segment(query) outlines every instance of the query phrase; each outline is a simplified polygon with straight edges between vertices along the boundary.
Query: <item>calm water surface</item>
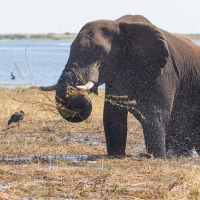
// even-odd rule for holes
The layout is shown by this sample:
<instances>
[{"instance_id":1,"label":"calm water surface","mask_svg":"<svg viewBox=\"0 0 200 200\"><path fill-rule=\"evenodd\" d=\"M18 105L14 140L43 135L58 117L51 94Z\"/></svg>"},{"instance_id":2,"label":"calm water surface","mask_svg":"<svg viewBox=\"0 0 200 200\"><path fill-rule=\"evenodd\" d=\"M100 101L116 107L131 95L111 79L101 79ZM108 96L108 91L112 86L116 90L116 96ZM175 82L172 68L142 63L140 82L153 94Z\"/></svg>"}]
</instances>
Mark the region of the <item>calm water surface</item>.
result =
<instances>
[{"instance_id":1,"label":"calm water surface","mask_svg":"<svg viewBox=\"0 0 200 200\"><path fill-rule=\"evenodd\" d=\"M18 86L23 85L30 86L31 84L44 85L48 85L55 84L60 76L68 59L69 55L70 47L72 41L68 40L50 40L46 41L36 40L32 41L28 40L8 40L4 41L0 41L0 84L8 86ZM11 71L16 78L13 81L11 78Z\"/></svg>"},{"instance_id":2,"label":"calm water surface","mask_svg":"<svg viewBox=\"0 0 200 200\"><path fill-rule=\"evenodd\" d=\"M0 85L6 85L7 87L26 86L37 85L41 85L45 86L55 84L60 76L68 59L70 50L71 40L32 40L34 41L26 40L6 40L4 41L0 41ZM16 79L12 80L11 77L11 71L15 75ZM200 41L195 41L196 45L200 45Z\"/></svg>"}]
</instances>

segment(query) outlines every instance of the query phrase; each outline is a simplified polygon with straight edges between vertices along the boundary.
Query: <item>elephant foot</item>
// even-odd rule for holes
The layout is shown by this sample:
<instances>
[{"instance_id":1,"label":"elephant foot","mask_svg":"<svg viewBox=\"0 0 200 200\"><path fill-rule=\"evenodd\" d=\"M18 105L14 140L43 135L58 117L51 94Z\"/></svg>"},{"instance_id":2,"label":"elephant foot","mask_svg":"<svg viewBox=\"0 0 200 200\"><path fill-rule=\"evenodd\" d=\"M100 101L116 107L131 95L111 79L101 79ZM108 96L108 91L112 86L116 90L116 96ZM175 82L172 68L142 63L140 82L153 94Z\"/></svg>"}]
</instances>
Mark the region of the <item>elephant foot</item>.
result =
<instances>
[{"instance_id":1,"label":"elephant foot","mask_svg":"<svg viewBox=\"0 0 200 200\"><path fill-rule=\"evenodd\" d=\"M124 150L118 149L108 149L107 154L109 158L124 158L126 155Z\"/></svg>"},{"instance_id":2,"label":"elephant foot","mask_svg":"<svg viewBox=\"0 0 200 200\"><path fill-rule=\"evenodd\" d=\"M140 153L139 155L138 153L138 158L145 158L149 159L153 158L153 155L146 153Z\"/></svg>"},{"instance_id":3,"label":"elephant foot","mask_svg":"<svg viewBox=\"0 0 200 200\"><path fill-rule=\"evenodd\" d=\"M197 154L200 156L200 148L195 148Z\"/></svg>"},{"instance_id":4,"label":"elephant foot","mask_svg":"<svg viewBox=\"0 0 200 200\"><path fill-rule=\"evenodd\" d=\"M172 149L169 149L166 154L167 159L169 159L173 157L176 157L177 158L182 156L187 157L192 157L194 154L193 150L188 150L176 151Z\"/></svg>"},{"instance_id":5,"label":"elephant foot","mask_svg":"<svg viewBox=\"0 0 200 200\"><path fill-rule=\"evenodd\" d=\"M125 158L127 156L123 155L109 155L108 153L108 158L110 159L121 158Z\"/></svg>"},{"instance_id":6,"label":"elephant foot","mask_svg":"<svg viewBox=\"0 0 200 200\"><path fill-rule=\"evenodd\" d=\"M173 157L176 157L175 151L173 149L169 149L166 154L166 158L169 159Z\"/></svg>"}]
</instances>

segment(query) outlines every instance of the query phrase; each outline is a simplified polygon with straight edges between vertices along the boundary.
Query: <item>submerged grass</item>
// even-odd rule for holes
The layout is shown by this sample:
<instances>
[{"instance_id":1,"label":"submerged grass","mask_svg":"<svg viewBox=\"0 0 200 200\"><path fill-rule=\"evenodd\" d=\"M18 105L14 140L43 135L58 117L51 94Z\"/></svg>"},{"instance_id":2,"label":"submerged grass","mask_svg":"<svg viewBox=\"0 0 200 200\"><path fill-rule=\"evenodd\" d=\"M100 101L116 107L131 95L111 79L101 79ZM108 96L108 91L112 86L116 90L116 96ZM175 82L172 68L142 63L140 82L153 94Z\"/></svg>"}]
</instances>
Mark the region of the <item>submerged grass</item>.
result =
<instances>
[{"instance_id":1,"label":"submerged grass","mask_svg":"<svg viewBox=\"0 0 200 200\"><path fill-rule=\"evenodd\" d=\"M185 158L166 160L129 157L121 159L109 159L101 157L100 158L88 161L80 162L73 162L58 160L52 163L41 161L25 163L21 164L0 162L0 199L65 199L69 198L74 199L167 199L171 200L184 199L200 199L200 160L198 157L194 158ZM83 154L90 155L106 155L106 147L103 128L102 115L104 99L104 90L100 91L99 97L89 94L93 104L93 110L91 116L84 122L77 124L70 123L62 119L58 113L55 106L54 101L55 92L43 92L36 89L26 89L22 88L10 89L0 88L0 94L1 98L0 103L0 158L7 157L27 157L36 155L58 155L62 154L75 155ZM128 131L127 154L145 153L143 136L140 124L130 114L128 117ZM13 112L24 110L26 115L19 127L13 123L7 128L7 121Z\"/></svg>"}]
</instances>

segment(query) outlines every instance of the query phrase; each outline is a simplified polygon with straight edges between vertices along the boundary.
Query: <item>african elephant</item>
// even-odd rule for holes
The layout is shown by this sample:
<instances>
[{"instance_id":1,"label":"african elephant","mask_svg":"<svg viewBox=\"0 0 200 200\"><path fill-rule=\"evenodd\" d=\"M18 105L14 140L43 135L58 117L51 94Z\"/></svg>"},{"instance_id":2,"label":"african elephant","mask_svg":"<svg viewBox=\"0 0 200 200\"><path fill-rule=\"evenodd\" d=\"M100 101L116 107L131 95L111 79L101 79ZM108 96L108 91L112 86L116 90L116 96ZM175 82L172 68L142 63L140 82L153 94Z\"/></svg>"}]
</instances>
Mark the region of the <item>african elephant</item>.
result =
<instances>
[{"instance_id":1,"label":"african elephant","mask_svg":"<svg viewBox=\"0 0 200 200\"><path fill-rule=\"evenodd\" d=\"M88 89L97 94L97 87L105 82L105 100L103 118L107 149L108 156L125 156L125 152L127 135L127 116L128 112L132 113L141 123L143 130L146 148L147 152L157 158L166 158L167 152L173 152L173 156L179 156L187 154L194 147L199 155L200 153L200 47L185 39L167 32L157 27L144 17L139 15L126 15L114 21L108 20L99 20L90 22L83 26L71 46L70 55L67 63L57 83L56 96L56 100L60 114L67 120L73 122L80 122L86 119L90 115L91 109L91 104L90 99L81 94L70 97L66 95L66 88L69 86L82 89ZM67 108L77 112L73 116L69 117L63 113ZM136 103L133 108L129 103L133 101L133 99ZM123 97L122 100L115 97Z\"/></svg>"}]
</instances>

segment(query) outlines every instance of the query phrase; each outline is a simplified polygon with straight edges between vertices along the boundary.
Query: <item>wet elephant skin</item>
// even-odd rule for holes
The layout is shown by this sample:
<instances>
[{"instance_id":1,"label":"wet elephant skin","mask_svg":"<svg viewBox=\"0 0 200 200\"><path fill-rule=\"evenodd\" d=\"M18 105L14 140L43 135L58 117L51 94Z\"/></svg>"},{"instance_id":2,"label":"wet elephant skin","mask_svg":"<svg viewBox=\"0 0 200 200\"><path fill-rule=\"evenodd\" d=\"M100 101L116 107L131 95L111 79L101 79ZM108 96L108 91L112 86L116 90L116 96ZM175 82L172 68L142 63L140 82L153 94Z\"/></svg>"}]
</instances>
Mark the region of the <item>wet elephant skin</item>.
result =
<instances>
[{"instance_id":1,"label":"wet elephant skin","mask_svg":"<svg viewBox=\"0 0 200 200\"><path fill-rule=\"evenodd\" d=\"M97 87L105 82L105 101L103 117L105 134L107 147L108 156L125 156L127 133L127 113L130 112L139 120L142 126L147 153L159 158L166 158L166 156L176 156L187 155L194 147L199 155L200 153L200 48L188 40L165 31L152 24L149 20L142 16L136 15L127 15L113 21L109 20L99 20L90 22L83 26L71 46L70 55L67 63L57 84L56 97L57 103L70 108L71 97L66 97L66 87L70 86L74 87L85 84L92 81L94 85L91 91L97 93ZM84 105L81 106L74 106L80 114ZM136 103L133 110L129 103L134 100ZM74 120L72 116L71 122L79 122L86 119L84 117L78 121ZM85 106L88 106L91 102L88 100ZM121 99L115 97L125 97Z\"/></svg>"}]
</instances>

